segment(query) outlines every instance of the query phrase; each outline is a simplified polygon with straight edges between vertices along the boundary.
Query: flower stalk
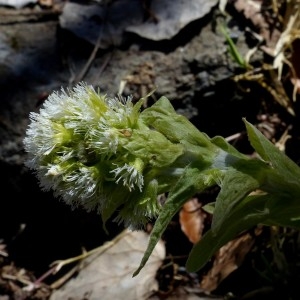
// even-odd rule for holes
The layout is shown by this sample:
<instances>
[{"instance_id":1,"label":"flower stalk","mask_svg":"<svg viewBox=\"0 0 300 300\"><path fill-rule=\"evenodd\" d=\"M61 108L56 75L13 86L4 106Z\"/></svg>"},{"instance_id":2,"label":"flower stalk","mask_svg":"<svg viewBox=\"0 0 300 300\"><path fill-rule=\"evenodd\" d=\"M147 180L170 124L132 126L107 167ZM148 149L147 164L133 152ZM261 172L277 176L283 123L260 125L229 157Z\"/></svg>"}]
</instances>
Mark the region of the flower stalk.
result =
<instances>
[{"instance_id":1,"label":"flower stalk","mask_svg":"<svg viewBox=\"0 0 300 300\"><path fill-rule=\"evenodd\" d=\"M34 171L43 190L52 190L54 194L73 207L81 206L88 210L96 210L101 214L104 224L117 212L115 220L134 230L142 228L149 221L156 220L150 238L149 244L141 263L134 275L138 274L147 261L160 237L173 217L179 210L186 200L212 186L217 185L221 188L216 201L205 208L213 213L212 228L193 249L187 262L188 269L192 271L198 270L206 263L216 250L239 233L259 223L300 227L299 181L300 173L299 167L285 156L252 125L244 119L250 142L261 158L251 159L234 148L221 137L210 138L195 127L184 116L178 115L167 98L162 97L152 106L142 111L143 98L134 103L131 98L112 98L101 93L85 83L80 83L71 90L52 93L38 113L32 111L24 142L25 151L29 154L25 164ZM158 196L168 192L168 198L165 204L158 203ZM256 190L262 191L257 195L251 195Z\"/></svg>"}]
</instances>

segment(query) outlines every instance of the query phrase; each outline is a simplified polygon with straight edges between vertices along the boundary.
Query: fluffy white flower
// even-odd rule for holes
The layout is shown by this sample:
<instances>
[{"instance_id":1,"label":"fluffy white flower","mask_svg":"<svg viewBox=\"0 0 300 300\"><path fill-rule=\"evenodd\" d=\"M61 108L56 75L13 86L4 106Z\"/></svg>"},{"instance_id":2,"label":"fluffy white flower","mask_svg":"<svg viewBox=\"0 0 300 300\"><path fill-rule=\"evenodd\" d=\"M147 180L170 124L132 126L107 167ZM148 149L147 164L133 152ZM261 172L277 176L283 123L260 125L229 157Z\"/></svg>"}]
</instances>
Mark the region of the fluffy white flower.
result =
<instances>
[{"instance_id":1,"label":"fluffy white flower","mask_svg":"<svg viewBox=\"0 0 300 300\"><path fill-rule=\"evenodd\" d=\"M137 186L141 192L144 184L144 180L143 176L140 171L139 171L133 166L126 164L123 165L123 166L115 168L115 169L110 172L113 173L116 180L116 183L119 183L121 180L123 183L123 185L128 187L129 191L133 190Z\"/></svg>"},{"instance_id":2,"label":"fluffy white flower","mask_svg":"<svg viewBox=\"0 0 300 300\"><path fill-rule=\"evenodd\" d=\"M161 168L171 164L183 153L183 146L172 142L164 135L153 129L152 124L146 124L140 113L143 98L134 104L131 97L109 97L98 92L91 86L81 83L73 88L52 93L45 102L38 113L32 112L30 116L30 122L24 140L24 147L29 156L25 163L29 168L33 169L39 180L41 188L46 191L53 190L55 196L62 198L65 202L74 207L81 206L88 210L95 209L101 213L104 222L118 210L119 214L116 219L133 228L138 228L157 215L160 208L156 200L160 185L157 179L163 171ZM169 181L161 186L169 187ZM170 175L177 177L174 172Z\"/></svg>"}]
</instances>

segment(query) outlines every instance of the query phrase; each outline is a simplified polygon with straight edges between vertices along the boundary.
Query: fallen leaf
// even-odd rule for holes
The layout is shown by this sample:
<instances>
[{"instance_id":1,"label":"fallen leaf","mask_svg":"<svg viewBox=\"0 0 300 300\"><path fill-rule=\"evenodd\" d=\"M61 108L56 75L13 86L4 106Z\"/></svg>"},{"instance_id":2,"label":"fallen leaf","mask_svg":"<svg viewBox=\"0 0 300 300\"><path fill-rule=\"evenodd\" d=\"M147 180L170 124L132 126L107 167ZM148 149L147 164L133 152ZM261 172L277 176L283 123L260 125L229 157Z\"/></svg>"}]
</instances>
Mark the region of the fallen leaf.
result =
<instances>
[{"instance_id":1,"label":"fallen leaf","mask_svg":"<svg viewBox=\"0 0 300 300\"><path fill-rule=\"evenodd\" d=\"M242 13L246 20L250 21L257 32L258 32L262 39L264 39L267 48L273 48L276 44L280 36L280 31L276 27L269 24L269 20L263 13L263 1L259 0L235 0L233 4L237 12Z\"/></svg>"},{"instance_id":2,"label":"fallen leaf","mask_svg":"<svg viewBox=\"0 0 300 300\"><path fill-rule=\"evenodd\" d=\"M111 46L120 44L121 43L124 30L127 26L137 24L142 22L143 14L143 10L142 1L138 0L115 0L108 4L107 5L104 1L99 3L92 2L83 4L69 1L64 5L63 11L59 19L61 27L70 31L77 36L93 44L98 44L100 48L105 49Z\"/></svg>"},{"instance_id":3,"label":"fallen leaf","mask_svg":"<svg viewBox=\"0 0 300 300\"><path fill-rule=\"evenodd\" d=\"M126 31L133 32L145 38L156 41L161 40L170 39L174 37L180 30L193 21L194 21L203 17L210 12L213 7L219 2L215 0L172 0L174 1L166 0L152 0L150 9L158 21L156 22L145 22L138 25L126 27Z\"/></svg>"},{"instance_id":4,"label":"fallen leaf","mask_svg":"<svg viewBox=\"0 0 300 300\"><path fill-rule=\"evenodd\" d=\"M213 6L217 4L218 0L152 0L150 7L146 8L141 0L115 0L106 5L104 1L99 3L85 3L85 4L67 1L64 6L63 11L59 18L61 27L70 31L80 38L84 39L93 44L97 44L100 48L105 49L111 46L120 45L122 41L125 32L132 32L148 39L158 41L172 38L184 27L191 22L204 16L209 13ZM150 19L145 21L144 16L147 11L157 19L157 23Z\"/></svg>"},{"instance_id":5,"label":"fallen leaf","mask_svg":"<svg viewBox=\"0 0 300 300\"><path fill-rule=\"evenodd\" d=\"M65 299L80 300L84 299L95 300L109 300L113 299L132 300L140 300L147 299L154 292L158 290L158 284L155 278L157 271L165 257L165 247L162 241L157 244L153 253L150 257L148 262L139 275L133 278L132 275L139 263L144 253L144 251L148 243L149 235L142 231L133 231L125 230L123 236L106 251L100 255L98 254L92 255L84 260L84 266L76 278L72 279L61 288L52 293L50 300L58 300Z\"/></svg>"},{"instance_id":6,"label":"fallen leaf","mask_svg":"<svg viewBox=\"0 0 300 300\"><path fill-rule=\"evenodd\" d=\"M48 8L53 6L54 2L54 0L38 0L38 3L43 6L45 7L49 7Z\"/></svg>"},{"instance_id":7,"label":"fallen leaf","mask_svg":"<svg viewBox=\"0 0 300 300\"><path fill-rule=\"evenodd\" d=\"M0 6L8 6L13 7L17 9L24 7L30 4L35 3L38 1L36 0L0 0Z\"/></svg>"},{"instance_id":8,"label":"fallen leaf","mask_svg":"<svg viewBox=\"0 0 300 300\"><path fill-rule=\"evenodd\" d=\"M204 226L204 220L206 217L206 213L201 210L201 205L196 198L193 198L185 203L179 213L179 220L181 227L181 229L185 234L188 238L190 242L194 244L198 242L200 240Z\"/></svg>"},{"instance_id":9,"label":"fallen leaf","mask_svg":"<svg viewBox=\"0 0 300 300\"><path fill-rule=\"evenodd\" d=\"M241 265L245 257L252 247L254 243L253 238L248 232L240 237L227 243L227 244L220 248L215 257L212 268L210 270L203 278L199 286L204 290L208 292L214 291L218 286L224 279Z\"/></svg>"}]
</instances>

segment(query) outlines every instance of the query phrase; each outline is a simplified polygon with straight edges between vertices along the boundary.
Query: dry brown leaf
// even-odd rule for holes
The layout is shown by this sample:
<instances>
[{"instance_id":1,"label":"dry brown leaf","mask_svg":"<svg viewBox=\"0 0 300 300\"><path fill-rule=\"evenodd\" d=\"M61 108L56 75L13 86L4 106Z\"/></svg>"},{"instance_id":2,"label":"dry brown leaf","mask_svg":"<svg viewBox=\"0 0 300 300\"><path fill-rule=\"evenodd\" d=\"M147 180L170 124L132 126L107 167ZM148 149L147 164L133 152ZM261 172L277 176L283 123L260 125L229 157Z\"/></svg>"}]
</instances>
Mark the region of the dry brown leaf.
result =
<instances>
[{"instance_id":1,"label":"dry brown leaf","mask_svg":"<svg viewBox=\"0 0 300 300\"><path fill-rule=\"evenodd\" d=\"M204 226L204 220L206 217L206 213L201 210L201 205L196 198L192 198L192 199L186 202L179 213L179 220L181 227L181 229L192 243L194 244L198 242L200 240Z\"/></svg>"},{"instance_id":2,"label":"dry brown leaf","mask_svg":"<svg viewBox=\"0 0 300 300\"><path fill-rule=\"evenodd\" d=\"M132 300L143 300L148 299L151 294L158 290L158 284L155 278L158 269L165 257L165 248L164 244L161 240L156 246L146 265L138 276L132 277L133 273L136 269L143 255L149 239L149 235L142 231L133 231L126 230L124 236L115 243L106 251L100 255L98 254L92 255L84 260L84 266L77 276L68 282L61 288L52 293L50 300L58 300L65 299L80 300L84 299L95 300L109 300L113 299Z\"/></svg>"},{"instance_id":3,"label":"dry brown leaf","mask_svg":"<svg viewBox=\"0 0 300 300\"><path fill-rule=\"evenodd\" d=\"M245 257L252 247L254 243L254 239L248 232L240 237L227 243L227 244L220 248L215 257L213 265L211 269L205 277L201 280L200 287L204 290L210 292L216 289L218 286L226 277L240 266L244 260Z\"/></svg>"},{"instance_id":4,"label":"dry brown leaf","mask_svg":"<svg viewBox=\"0 0 300 300\"><path fill-rule=\"evenodd\" d=\"M52 7L54 3L52 2L55 0L38 0L38 3L43 6L48 7Z\"/></svg>"},{"instance_id":5,"label":"dry brown leaf","mask_svg":"<svg viewBox=\"0 0 300 300\"><path fill-rule=\"evenodd\" d=\"M237 11L243 14L245 18L251 22L256 29L256 30L264 41L267 47L272 48L275 46L280 36L280 31L276 27L271 25L267 19L265 15L262 14L262 9L263 1L259 0L234 0L234 6ZM272 28L269 27L272 26Z\"/></svg>"}]
</instances>

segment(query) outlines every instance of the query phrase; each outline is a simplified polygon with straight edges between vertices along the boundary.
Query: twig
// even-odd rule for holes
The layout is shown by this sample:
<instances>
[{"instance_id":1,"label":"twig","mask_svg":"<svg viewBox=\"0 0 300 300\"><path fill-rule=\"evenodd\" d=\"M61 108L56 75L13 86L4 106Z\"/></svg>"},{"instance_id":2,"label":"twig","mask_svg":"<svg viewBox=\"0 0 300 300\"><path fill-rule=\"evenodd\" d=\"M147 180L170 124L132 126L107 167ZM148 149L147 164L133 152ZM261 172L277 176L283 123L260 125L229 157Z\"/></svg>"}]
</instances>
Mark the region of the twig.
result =
<instances>
[{"instance_id":1,"label":"twig","mask_svg":"<svg viewBox=\"0 0 300 300\"><path fill-rule=\"evenodd\" d=\"M106 251L114 245L125 236L130 233L128 230L124 230L117 236L111 241L106 242L105 244L92 250L87 252L85 251L81 254L75 257L70 258L65 260L59 260L52 262L50 266L51 268L36 280L32 282L27 281L27 286L22 290L31 291L39 287L42 282L51 275L55 274L64 266L74 262L82 260L96 253L99 255ZM50 285L50 289L57 289L73 276L73 274L83 267L82 262L78 264L56 281ZM19 278L13 276L15 280Z\"/></svg>"},{"instance_id":2,"label":"twig","mask_svg":"<svg viewBox=\"0 0 300 300\"><path fill-rule=\"evenodd\" d=\"M56 281L50 285L50 288L54 290L54 289L58 289L60 287L76 273L80 268L80 264L74 267L67 273Z\"/></svg>"},{"instance_id":3,"label":"twig","mask_svg":"<svg viewBox=\"0 0 300 300\"><path fill-rule=\"evenodd\" d=\"M242 134L240 133L236 133L232 135L225 138L226 141L229 142L233 140L235 140L241 137Z\"/></svg>"},{"instance_id":4,"label":"twig","mask_svg":"<svg viewBox=\"0 0 300 300\"><path fill-rule=\"evenodd\" d=\"M53 274L57 273L62 267L66 265L83 259L95 253L99 254L98 255L103 253L113 246L114 245L121 239L126 235L129 233L127 232L129 231L125 230L122 232L111 241L106 242L103 246L102 244L101 246L91 250L92 251L85 252L80 255L64 260L58 260L53 262L50 266L55 266L55 269Z\"/></svg>"},{"instance_id":5,"label":"twig","mask_svg":"<svg viewBox=\"0 0 300 300\"><path fill-rule=\"evenodd\" d=\"M102 36L102 30L101 30L99 35L95 46L88 60L80 72L75 78L72 83L77 83L81 81L84 77L88 71L91 66L92 62L93 62L100 47L101 40Z\"/></svg>"},{"instance_id":6,"label":"twig","mask_svg":"<svg viewBox=\"0 0 300 300\"><path fill-rule=\"evenodd\" d=\"M107 17L108 7L109 4L105 3L104 10L105 8L104 18L102 26L97 39L96 43L92 52L88 60L82 69L79 73L75 78L75 79L70 82L72 83L77 83L81 81L83 79L90 68L92 63L93 62L100 47L103 34L106 21Z\"/></svg>"}]
</instances>

